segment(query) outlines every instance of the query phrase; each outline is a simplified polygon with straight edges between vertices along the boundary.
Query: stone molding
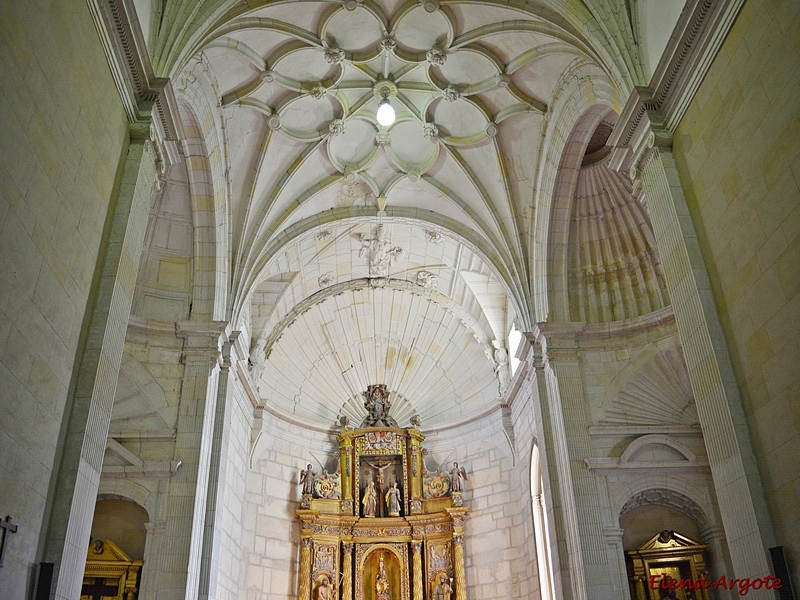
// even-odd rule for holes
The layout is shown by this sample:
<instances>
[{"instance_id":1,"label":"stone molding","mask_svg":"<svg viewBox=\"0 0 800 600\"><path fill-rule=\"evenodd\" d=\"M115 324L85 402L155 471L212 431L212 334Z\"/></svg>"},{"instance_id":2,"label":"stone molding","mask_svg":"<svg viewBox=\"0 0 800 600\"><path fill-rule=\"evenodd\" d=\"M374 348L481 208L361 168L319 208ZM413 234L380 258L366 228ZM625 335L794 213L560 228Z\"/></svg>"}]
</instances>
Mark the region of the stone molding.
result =
<instances>
[{"instance_id":1,"label":"stone molding","mask_svg":"<svg viewBox=\"0 0 800 600\"><path fill-rule=\"evenodd\" d=\"M273 347L279 340L287 328L301 315L317 304L322 302L328 298L338 295L346 291L377 287L409 292L417 295L426 297L452 312L464 321L466 326L470 328L488 356L493 355L493 350L490 340L477 319L465 310L459 303L434 289L423 287L411 281L389 277L382 278L359 278L337 283L321 289L297 303L291 310L286 313L265 338L266 342L264 350L265 355L268 360Z\"/></svg>"},{"instance_id":2,"label":"stone molding","mask_svg":"<svg viewBox=\"0 0 800 600\"><path fill-rule=\"evenodd\" d=\"M663 505L674 509L685 514L697 522L701 528L707 527L709 522L708 517L702 508L692 498L674 490L667 488L650 488L639 493L629 498L619 510L619 516L623 515L629 511L640 506L653 505Z\"/></svg>"},{"instance_id":3,"label":"stone molding","mask_svg":"<svg viewBox=\"0 0 800 600\"><path fill-rule=\"evenodd\" d=\"M623 348L632 342L661 339L674 335L676 331L675 315L671 305L636 318L606 323L590 324L582 322L546 322L537 324L531 332L523 332L523 339L530 345L541 345L543 352L543 359L545 364L558 358L566 358L577 359L577 355L582 351L591 349L599 344L606 348L618 346Z\"/></svg>"},{"instance_id":4,"label":"stone molding","mask_svg":"<svg viewBox=\"0 0 800 600\"><path fill-rule=\"evenodd\" d=\"M678 126L745 0L688 0L649 85L635 87L622 111L608 143L613 148L609 166L614 170L632 175L631 180L641 170L638 166L649 148L671 145L671 137Z\"/></svg>"},{"instance_id":5,"label":"stone molding","mask_svg":"<svg viewBox=\"0 0 800 600\"><path fill-rule=\"evenodd\" d=\"M672 425L640 425L608 426L603 425L589 427L589 432L590 436L599 438L610 437L628 437L632 435L646 435L655 434L678 435L701 435L702 433L700 426Z\"/></svg>"},{"instance_id":6,"label":"stone molding","mask_svg":"<svg viewBox=\"0 0 800 600\"><path fill-rule=\"evenodd\" d=\"M133 0L86 0L104 50L111 72L131 128L131 135L156 142L159 147L155 152L156 156L166 157L171 165L182 159L179 141L182 137L176 98L168 79L155 76L138 19Z\"/></svg>"},{"instance_id":7,"label":"stone molding","mask_svg":"<svg viewBox=\"0 0 800 600\"><path fill-rule=\"evenodd\" d=\"M647 434L636 439L628 445L619 458L586 458L584 462L589 470L599 474L607 474L619 471L627 471L678 470L682 472L710 472L708 458L698 457L687 447L679 441L666 434ZM635 453L648 446L657 446L657 445L669 447L681 454L685 460L665 461L656 461L648 460L644 461L634 460Z\"/></svg>"}]
</instances>

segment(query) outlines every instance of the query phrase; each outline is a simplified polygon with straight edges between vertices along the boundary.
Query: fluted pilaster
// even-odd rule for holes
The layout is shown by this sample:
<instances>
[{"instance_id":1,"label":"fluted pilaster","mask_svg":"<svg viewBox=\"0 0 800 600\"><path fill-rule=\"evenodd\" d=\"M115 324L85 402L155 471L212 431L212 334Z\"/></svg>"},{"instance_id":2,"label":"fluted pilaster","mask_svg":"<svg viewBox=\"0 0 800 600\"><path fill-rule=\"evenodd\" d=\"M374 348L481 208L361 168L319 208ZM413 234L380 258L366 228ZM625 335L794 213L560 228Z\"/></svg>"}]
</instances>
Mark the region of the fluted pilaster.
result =
<instances>
[{"instance_id":1,"label":"fluted pilaster","mask_svg":"<svg viewBox=\"0 0 800 600\"><path fill-rule=\"evenodd\" d=\"M674 309L676 322L697 407L735 576L740 577L761 577L770 572L765 549L775 544L774 536L741 402L727 347L701 250L671 152L652 147L642 163L641 179L645 201L652 220L655 235ZM748 596L767 599L773 592L753 589Z\"/></svg>"}]
</instances>

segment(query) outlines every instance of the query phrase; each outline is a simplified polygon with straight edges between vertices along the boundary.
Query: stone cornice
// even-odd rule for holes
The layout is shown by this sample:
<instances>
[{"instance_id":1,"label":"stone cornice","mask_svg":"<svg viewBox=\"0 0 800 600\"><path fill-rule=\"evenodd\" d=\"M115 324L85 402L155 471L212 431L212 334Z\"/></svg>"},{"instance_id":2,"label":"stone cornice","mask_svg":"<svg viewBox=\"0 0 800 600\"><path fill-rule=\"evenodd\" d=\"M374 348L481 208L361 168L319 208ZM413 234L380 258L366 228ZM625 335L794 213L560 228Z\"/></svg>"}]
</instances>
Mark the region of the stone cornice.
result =
<instances>
[{"instance_id":1,"label":"stone cornice","mask_svg":"<svg viewBox=\"0 0 800 600\"><path fill-rule=\"evenodd\" d=\"M129 122L133 125L142 124L148 126L153 106L165 85L166 80L156 78L152 69L133 3L127 0L86 0L104 49L109 65Z\"/></svg>"},{"instance_id":2,"label":"stone cornice","mask_svg":"<svg viewBox=\"0 0 800 600\"><path fill-rule=\"evenodd\" d=\"M128 322L128 332L143 335L152 336L174 338L176 337L175 322L159 321L147 319L134 315L130 315Z\"/></svg>"},{"instance_id":3,"label":"stone cornice","mask_svg":"<svg viewBox=\"0 0 800 600\"><path fill-rule=\"evenodd\" d=\"M649 86L635 88L631 94L610 137L608 144L613 147L610 163L612 169L635 176L637 167L649 148L670 145L672 135L678 126L745 0L688 0L658 65Z\"/></svg>"},{"instance_id":4,"label":"stone cornice","mask_svg":"<svg viewBox=\"0 0 800 600\"><path fill-rule=\"evenodd\" d=\"M157 152L159 158L172 164L180 160L180 146L178 142L182 137L174 92L168 79L155 77L136 12L133 0L86 0L105 53L109 67L130 125L132 137L155 141L158 145Z\"/></svg>"},{"instance_id":5,"label":"stone cornice","mask_svg":"<svg viewBox=\"0 0 800 600\"><path fill-rule=\"evenodd\" d=\"M618 339L622 347L629 344L631 339L645 337L661 338L674 333L675 316L671 305L635 318L606 323L590 324L582 322L547 322L538 324L533 331L524 333L525 339L531 344L543 344L548 349L568 350L587 349L597 344L612 348Z\"/></svg>"}]
</instances>

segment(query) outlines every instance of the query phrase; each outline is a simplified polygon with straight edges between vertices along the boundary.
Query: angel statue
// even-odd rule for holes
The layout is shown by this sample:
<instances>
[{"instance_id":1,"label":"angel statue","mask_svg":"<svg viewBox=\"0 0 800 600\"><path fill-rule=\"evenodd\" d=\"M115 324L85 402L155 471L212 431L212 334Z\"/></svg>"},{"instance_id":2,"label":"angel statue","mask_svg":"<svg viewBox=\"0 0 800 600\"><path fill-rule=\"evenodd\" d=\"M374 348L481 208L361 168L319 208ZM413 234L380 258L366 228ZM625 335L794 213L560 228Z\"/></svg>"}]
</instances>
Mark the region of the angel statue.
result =
<instances>
[{"instance_id":1,"label":"angel statue","mask_svg":"<svg viewBox=\"0 0 800 600\"><path fill-rule=\"evenodd\" d=\"M463 482L467 480L467 476L464 467L459 467L458 463L454 461L453 468L450 472L451 486L451 492L463 492Z\"/></svg>"}]
</instances>

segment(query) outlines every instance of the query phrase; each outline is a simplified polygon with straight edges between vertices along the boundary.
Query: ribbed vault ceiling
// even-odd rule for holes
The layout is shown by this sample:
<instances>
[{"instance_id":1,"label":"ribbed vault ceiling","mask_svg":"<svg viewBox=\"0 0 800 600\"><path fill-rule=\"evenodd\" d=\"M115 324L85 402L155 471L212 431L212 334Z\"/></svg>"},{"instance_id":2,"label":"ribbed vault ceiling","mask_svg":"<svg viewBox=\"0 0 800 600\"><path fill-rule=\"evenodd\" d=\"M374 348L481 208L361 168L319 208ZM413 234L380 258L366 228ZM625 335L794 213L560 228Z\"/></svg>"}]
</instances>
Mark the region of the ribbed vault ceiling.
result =
<instances>
[{"instance_id":1,"label":"ribbed vault ceiling","mask_svg":"<svg viewBox=\"0 0 800 600\"><path fill-rule=\"evenodd\" d=\"M498 400L497 345L504 346L513 319L530 322L532 311L532 257L535 191L542 161L545 120L562 76L577 63L596 65L610 75L629 72L609 59L611 46L622 44L624 27L612 19L600 28L586 7L514 2L355 0L351 1L258 2L222 8L193 37L194 49L176 79L179 98L192 108L207 138L211 130L220 144L209 149L211 171L223 174L227 223L231 319L248 324L257 386L263 401L288 415L327 425L343 414L358 421L363 410L358 394L374 383L386 383L397 400L393 414L400 421L417 412L429 424L451 423L480 413ZM388 128L376 124L377 83L389 80L396 88L397 121ZM165 65L177 55L162 36L158 52Z\"/></svg>"}]
</instances>

